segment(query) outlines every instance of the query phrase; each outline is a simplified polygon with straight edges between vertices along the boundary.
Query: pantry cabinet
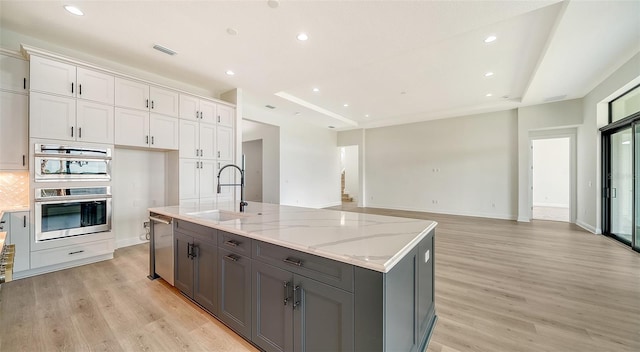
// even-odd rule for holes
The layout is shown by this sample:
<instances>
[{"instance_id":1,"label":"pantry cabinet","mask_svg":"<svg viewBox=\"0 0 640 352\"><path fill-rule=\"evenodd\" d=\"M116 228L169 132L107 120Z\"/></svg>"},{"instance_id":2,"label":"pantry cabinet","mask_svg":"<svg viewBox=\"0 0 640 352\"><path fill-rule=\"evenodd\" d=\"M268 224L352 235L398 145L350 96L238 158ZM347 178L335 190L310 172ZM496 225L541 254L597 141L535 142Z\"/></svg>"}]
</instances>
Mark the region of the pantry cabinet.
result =
<instances>
[{"instance_id":1,"label":"pantry cabinet","mask_svg":"<svg viewBox=\"0 0 640 352\"><path fill-rule=\"evenodd\" d=\"M179 154L180 158L196 158L208 160L215 160L217 147L216 142L216 126L195 121L180 119L180 141Z\"/></svg>"},{"instance_id":2,"label":"pantry cabinet","mask_svg":"<svg viewBox=\"0 0 640 352\"><path fill-rule=\"evenodd\" d=\"M180 112L179 117L182 119L198 121L211 124L215 124L217 120L217 103L199 98L191 95L180 94Z\"/></svg>"},{"instance_id":3,"label":"pantry cabinet","mask_svg":"<svg viewBox=\"0 0 640 352\"><path fill-rule=\"evenodd\" d=\"M28 61L9 55L0 54L0 89L20 93L28 93L29 85L29 65Z\"/></svg>"}]
</instances>

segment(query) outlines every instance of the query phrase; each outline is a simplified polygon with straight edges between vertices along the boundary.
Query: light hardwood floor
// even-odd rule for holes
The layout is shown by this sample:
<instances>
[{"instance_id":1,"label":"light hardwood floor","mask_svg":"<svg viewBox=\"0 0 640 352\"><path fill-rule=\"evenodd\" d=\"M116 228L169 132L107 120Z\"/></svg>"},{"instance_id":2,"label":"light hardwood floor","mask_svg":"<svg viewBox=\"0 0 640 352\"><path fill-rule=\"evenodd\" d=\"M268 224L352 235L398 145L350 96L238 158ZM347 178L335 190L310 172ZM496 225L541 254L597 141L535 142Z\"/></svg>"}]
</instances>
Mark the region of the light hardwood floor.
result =
<instances>
[{"instance_id":1,"label":"light hardwood floor","mask_svg":"<svg viewBox=\"0 0 640 352\"><path fill-rule=\"evenodd\" d=\"M483 351L640 351L640 254L606 237L591 234L571 224L546 221L528 223L422 213L348 207L344 210L429 219L440 222L436 230L436 311L439 317L429 347L428 352ZM113 260L16 281L3 285L0 291L0 351L192 351L256 351L252 347L161 280L150 281L146 278L148 261L146 244L117 249Z\"/></svg>"}]
</instances>

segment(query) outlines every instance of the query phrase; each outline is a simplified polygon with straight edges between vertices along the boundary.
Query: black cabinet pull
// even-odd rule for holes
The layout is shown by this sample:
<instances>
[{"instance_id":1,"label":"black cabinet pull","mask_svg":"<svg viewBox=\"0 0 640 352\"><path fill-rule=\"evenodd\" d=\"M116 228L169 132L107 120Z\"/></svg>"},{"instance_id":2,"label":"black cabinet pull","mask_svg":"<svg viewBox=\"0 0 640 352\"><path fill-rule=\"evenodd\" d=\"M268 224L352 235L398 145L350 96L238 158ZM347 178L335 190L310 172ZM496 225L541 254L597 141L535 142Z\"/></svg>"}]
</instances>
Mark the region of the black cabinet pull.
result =
<instances>
[{"instance_id":1,"label":"black cabinet pull","mask_svg":"<svg viewBox=\"0 0 640 352\"><path fill-rule=\"evenodd\" d=\"M147 134L145 144L147 144L148 146L149 142L149 137Z\"/></svg>"},{"instance_id":2,"label":"black cabinet pull","mask_svg":"<svg viewBox=\"0 0 640 352\"><path fill-rule=\"evenodd\" d=\"M23 217L23 227L26 228L27 223L26 216L25 214Z\"/></svg>"},{"instance_id":3,"label":"black cabinet pull","mask_svg":"<svg viewBox=\"0 0 640 352\"><path fill-rule=\"evenodd\" d=\"M296 266L301 267L302 265L302 260L294 258L290 258L288 257L282 261L286 262L285 263Z\"/></svg>"},{"instance_id":4,"label":"black cabinet pull","mask_svg":"<svg viewBox=\"0 0 640 352\"><path fill-rule=\"evenodd\" d=\"M80 250L78 251L70 252L67 254L72 255L82 253L84 252L84 250Z\"/></svg>"},{"instance_id":5,"label":"black cabinet pull","mask_svg":"<svg viewBox=\"0 0 640 352\"><path fill-rule=\"evenodd\" d=\"M79 84L79 95L82 95L82 86L83 85Z\"/></svg>"},{"instance_id":6,"label":"black cabinet pull","mask_svg":"<svg viewBox=\"0 0 640 352\"><path fill-rule=\"evenodd\" d=\"M81 133L82 130L80 126L78 129L78 138L82 138Z\"/></svg>"},{"instance_id":7,"label":"black cabinet pull","mask_svg":"<svg viewBox=\"0 0 640 352\"><path fill-rule=\"evenodd\" d=\"M26 155L23 154L22 157L22 165L25 166L26 164Z\"/></svg>"},{"instance_id":8,"label":"black cabinet pull","mask_svg":"<svg viewBox=\"0 0 640 352\"><path fill-rule=\"evenodd\" d=\"M152 136L151 139L151 143L153 146L154 142L154 136Z\"/></svg>"},{"instance_id":9,"label":"black cabinet pull","mask_svg":"<svg viewBox=\"0 0 640 352\"><path fill-rule=\"evenodd\" d=\"M234 240L228 240L224 242L226 245L234 247L238 247L240 243Z\"/></svg>"},{"instance_id":10,"label":"black cabinet pull","mask_svg":"<svg viewBox=\"0 0 640 352\"><path fill-rule=\"evenodd\" d=\"M151 104L151 109L154 109L154 102L152 99Z\"/></svg>"},{"instance_id":11,"label":"black cabinet pull","mask_svg":"<svg viewBox=\"0 0 640 352\"><path fill-rule=\"evenodd\" d=\"M71 130L71 137L75 136L74 135L74 128L72 125Z\"/></svg>"},{"instance_id":12,"label":"black cabinet pull","mask_svg":"<svg viewBox=\"0 0 640 352\"><path fill-rule=\"evenodd\" d=\"M146 99L146 108L149 108L149 101L150 100Z\"/></svg>"},{"instance_id":13,"label":"black cabinet pull","mask_svg":"<svg viewBox=\"0 0 640 352\"><path fill-rule=\"evenodd\" d=\"M283 300L284 306L286 306L288 302L290 297L289 296L289 292L288 288L290 284L288 281L286 281L283 283L284 293L284 302Z\"/></svg>"},{"instance_id":14,"label":"black cabinet pull","mask_svg":"<svg viewBox=\"0 0 640 352\"><path fill-rule=\"evenodd\" d=\"M200 119L203 119L203 113L201 110L200 115Z\"/></svg>"},{"instance_id":15,"label":"black cabinet pull","mask_svg":"<svg viewBox=\"0 0 640 352\"><path fill-rule=\"evenodd\" d=\"M71 88L71 92L74 93L74 84L72 81Z\"/></svg>"},{"instance_id":16,"label":"black cabinet pull","mask_svg":"<svg viewBox=\"0 0 640 352\"><path fill-rule=\"evenodd\" d=\"M26 89L26 78L27 77L23 78L23 89Z\"/></svg>"},{"instance_id":17,"label":"black cabinet pull","mask_svg":"<svg viewBox=\"0 0 640 352\"><path fill-rule=\"evenodd\" d=\"M299 291L301 290L300 286L295 286L293 289L293 298L294 300L292 309L296 309L300 304L301 303L299 297L298 299Z\"/></svg>"},{"instance_id":18,"label":"black cabinet pull","mask_svg":"<svg viewBox=\"0 0 640 352\"><path fill-rule=\"evenodd\" d=\"M193 249L193 245L192 243L188 243L187 250L187 256L191 259L195 258L194 257Z\"/></svg>"}]
</instances>

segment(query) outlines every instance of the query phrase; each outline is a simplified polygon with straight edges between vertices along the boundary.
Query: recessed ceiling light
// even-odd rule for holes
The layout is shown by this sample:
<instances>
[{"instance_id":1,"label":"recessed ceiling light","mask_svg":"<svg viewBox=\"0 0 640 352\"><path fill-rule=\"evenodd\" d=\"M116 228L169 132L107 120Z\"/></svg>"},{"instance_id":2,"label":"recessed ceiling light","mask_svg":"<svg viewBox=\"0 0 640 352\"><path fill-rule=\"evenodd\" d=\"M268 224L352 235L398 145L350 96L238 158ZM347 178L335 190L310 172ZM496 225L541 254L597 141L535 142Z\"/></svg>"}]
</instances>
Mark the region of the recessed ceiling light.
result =
<instances>
[{"instance_id":1,"label":"recessed ceiling light","mask_svg":"<svg viewBox=\"0 0 640 352\"><path fill-rule=\"evenodd\" d=\"M226 32L228 33L226 34L232 35L234 36L238 34L238 31L236 29L230 27L228 28L227 28Z\"/></svg>"},{"instance_id":2,"label":"recessed ceiling light","mask_svg":"<svg viewBox=\"0 0 640 352\"><path fill-rule=\"evenodd\" d=\"M348 107L350 105L346 103L342 105L345 107Z\"/></svg>"},{"instance_id":3,"label":"recessed ceiling light","mask_svg":"<svg viewBox=\"0 0 640 352\"><path fill-rule=\"evenodd\" d=\"M492 72L486 72L485 75L485 77L489 77L494 75L494 73Z\"/></svg>"},{"instance_id":4,"label":"recessed ceiling light","mask_svg":"<svg viewBox=\"0 0 640 352\"><path fill-rule=\"evenodd\" d=\"M491 97L494 95L492 93L488 93L487 95L486 93L486 97Z\"/></svg>"},{"instance_id":5,"label":"recessed ceiling light","mask_svg":"<svg viewBox=\"0 0 640 352\"><path fill-rule=\"evenodd\" d=\"M308 35L305 33L300 33L297 35L297 39L301 41L305 41L308 40Z\"/></svg>"},{"instance_id":6,"label":"recessed ceiling light","mask_svg":"<svg viewBox=\"0 0 640 352\"><path fill-rule=\"evenodd\" d=\"M365 114L365 118L369 118L371 116L369 114Z\"/></svg>"},{"instance_id":7,"label":"recessed ceiling light","mask_svg":"<svg viewBox=\"0 0 640 352\"><path fill-rule=\"evenodd\" d=\"M78 16L83 16L84 14L80 9L74 6L70 5L66 5L64 6L65 10L66 10L71 13Z\"/></svg>"},{"instance_id":8,"label":"recessed ceiling light","mask_svg":"<svg viewBox=\"0 0 640 352\"><path fill-rule=\"evenodd\" d=\"M232 76L236 74L231 70L227 70L225 73L230 76Z\"/></svg>"},{"instance_id":9,"label":"recessed ceiling light","mask_svg":"<svg viewBox=\"0 0 640 352\"><path fill-rule=\"evenodd\" d=\"M492 35L490 36L489 36L483 41L486 43L490 43L496 40L497 38L496 36Z\"/></svg>"},{"instance_id":10,"label":"recessed ceiling light","mask_svg":"<svg viewBox=\"0 0 640 352\"><path fill-rule=\"evenodd\" d=\"M312 88L313 92L319 92L319 88L313 88L313 90Z\"/></svg>"},{"instance_id":11,"label":"recessed ceiling light","mask_svg":"<svg viewBox=\"0 0 640 352\"><path fill-rule=\"evenodd\" d=\"M277 0L268 0L267 2L269 7L274 9L279 7L279 1Z\"/></svg>"},{"instance_id":12,"label":"recessed ceiling light","mask_svg":"<svg viewBox=\"0 0 640 352\"><path fill-rule=\"evenodd\" d=\"M401 91L400 94L402 95L404 95L408 92L404 91Z\"/></svg>"}]
</instances>

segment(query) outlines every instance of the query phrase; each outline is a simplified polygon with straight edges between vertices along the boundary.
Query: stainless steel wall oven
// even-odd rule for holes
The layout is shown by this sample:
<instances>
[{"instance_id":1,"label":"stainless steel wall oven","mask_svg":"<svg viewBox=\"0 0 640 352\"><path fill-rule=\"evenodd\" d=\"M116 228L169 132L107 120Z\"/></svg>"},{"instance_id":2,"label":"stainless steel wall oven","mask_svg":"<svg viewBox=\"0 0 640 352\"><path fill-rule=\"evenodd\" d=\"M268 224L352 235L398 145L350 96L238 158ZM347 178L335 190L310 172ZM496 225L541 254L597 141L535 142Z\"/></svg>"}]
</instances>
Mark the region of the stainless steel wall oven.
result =
<instances>
[{"instance_id":1,"label":"stainless steel wall oven","mask_svg":"<svg viewBox=\"0 0 640 352\"><path fill-rule=\"evenodd\" d=\"M49 144L41 144L35 144L35 182L60 181L109 181L111 178L111 148L101 148L68 146Z\"/></svg>"},{"instance_id":2,"label":"stainless steel wall oven","mask_svg":"<svg viewBox=\"0 0 640 352\"><path fill-rule=\"evenodd\" d=\"M111 193L109 185L92 187L44 188L35 189L35 232L36 242L107 231L111 231Z\"/></svg>"}]
</instances>

